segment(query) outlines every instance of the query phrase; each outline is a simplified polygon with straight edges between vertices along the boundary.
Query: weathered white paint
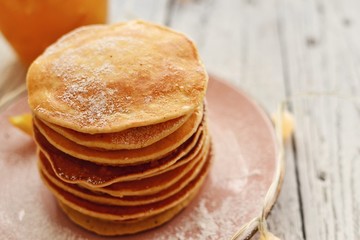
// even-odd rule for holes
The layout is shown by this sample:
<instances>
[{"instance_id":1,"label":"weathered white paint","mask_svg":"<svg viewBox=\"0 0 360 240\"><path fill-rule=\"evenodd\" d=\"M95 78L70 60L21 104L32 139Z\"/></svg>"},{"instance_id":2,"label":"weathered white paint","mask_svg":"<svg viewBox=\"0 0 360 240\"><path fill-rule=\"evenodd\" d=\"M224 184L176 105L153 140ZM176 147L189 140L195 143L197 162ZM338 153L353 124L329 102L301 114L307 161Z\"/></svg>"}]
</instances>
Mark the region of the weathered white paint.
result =
<instances>
[{"instance_id":1,"label":"weathered white paint","mask_svg":"<svg viewBox=\"0 0 360 240\"><path fill-rule=\"evenodd\" d=\"M339 95L345 96L358 95L359 91L358 63L359 49L359 16L354 12L360 3L356 1L289 1L283 0L278 2L279 16L281 20L282 42L282 47L285 51L284 58L287 64L287 68L289 89L293 95L303 95L309 92L323 92L315 97L298 98L293 105L297 126L295 139L297 148L296 161L298 167L300 194L304 219L305 239L360 239L359 228L359 206L360 198L359 191L360 131L358 127L360 122L359 107L359 98L356 106L350 99L338 99ZM324 96L324 92L328 93L334 96Z\"/></svg>"},{"instance_id":2,"label":"weathered white paint","mask_svg":"<svg viewBox=\"0 0 360 240\"><path fill-rule=\"evenodd\" d=\"M257 99L269 112L274 111L279 103L286 96L286 90L281 47L278 31L278 14L275 1L212 1L176 1L170 22L171 26L188 34L198 45L202 57L210 73L214 73L239 86ZM284 239L302 239L302 226L295 172L294 159L291 153L287 158L287 172L285 176L283 190L276 205L269 219L269 226L276 234Z\"/></svg>"},{"instance_id":3,"label":"weathered white paint","mask_svg":"<svg viewBox=\"0 0 360 240\"><path fill-rule=\"evenodd\" d=\"M174 28L187 34L197 43L201 55L209 71L240 87L253 96L270 112L274 111L278 103L286 97L305 94L309 92L329 92L333 95L359 95L360 89L360 33L359 1L351 0L338 1L318 0L224 0L126 0L122 1L112 0L109 21L115 22L139 18L169 25ZM271 231L283 239L317 239L321 240L346 239L360 239L360 99L353 101L330 96L298 98L290 103L296 119L296 132L292 143L287 146L287 169L281 194L268 220ZM0 37L0 99L24 81L25 71L17 61L16 57L4 40Z\"/></svg>"}]
</instances>

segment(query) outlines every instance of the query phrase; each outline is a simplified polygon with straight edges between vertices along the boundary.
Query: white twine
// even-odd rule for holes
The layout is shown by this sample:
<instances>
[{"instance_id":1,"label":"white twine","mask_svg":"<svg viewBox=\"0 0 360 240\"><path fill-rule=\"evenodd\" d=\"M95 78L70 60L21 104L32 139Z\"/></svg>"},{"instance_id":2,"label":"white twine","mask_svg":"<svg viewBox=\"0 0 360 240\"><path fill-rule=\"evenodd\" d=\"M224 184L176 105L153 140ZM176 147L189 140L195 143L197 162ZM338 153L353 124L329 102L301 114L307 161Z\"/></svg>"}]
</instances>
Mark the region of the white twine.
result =
<instances>
[{"instance_id":1,"label":"white twine","mask_svg":"<svg viewBox=\"0 0 360 240\"><path fill-rule=\"evenodd\" d=\"M260 235L260 239L269 240L274 240L279 239L269 232L267 227L266 218L275 202L278 196L282 182L285 169L285 140L283 137L283 128L284 120L283 116L287 111L287 104L300 99L307 99L315 97L334 97L340 99L347 100L353 102L360 102L360 97L336 92L319 92L311 91L313 92L300 93L288 98L280 103L275 117L274 125L278 147L279 150L277 158L277 166L275 172L273 181L265 196L263 206L261 211L258 216L255 217L247 223L241 226L239 230L230 238L230 240L245 239L249 239L256 230L259 230Z\"/></svg>"},{"instance_id":2,"label":"white twine","mask_svg":"<svg viewBox=\"0 0 360 240\"><path fill-rule=\"evenodd\" d=\"M261 235L267 233L266 216L270 211L276 200L282 181L285 169L284 147L283 130L282 132L283 120L283 115L286 109L286 104L281 104L278 109L276 116L277 121L274 121L275 130L277 143L278 143L278 148L277 165L272 183L268 191L265 196L264 203L260 214L254 218L249 222L243 225L230 239L235 240L239 238L245 239L251 236L253 230L257 227Z\"/></svg>"}]
</instances>

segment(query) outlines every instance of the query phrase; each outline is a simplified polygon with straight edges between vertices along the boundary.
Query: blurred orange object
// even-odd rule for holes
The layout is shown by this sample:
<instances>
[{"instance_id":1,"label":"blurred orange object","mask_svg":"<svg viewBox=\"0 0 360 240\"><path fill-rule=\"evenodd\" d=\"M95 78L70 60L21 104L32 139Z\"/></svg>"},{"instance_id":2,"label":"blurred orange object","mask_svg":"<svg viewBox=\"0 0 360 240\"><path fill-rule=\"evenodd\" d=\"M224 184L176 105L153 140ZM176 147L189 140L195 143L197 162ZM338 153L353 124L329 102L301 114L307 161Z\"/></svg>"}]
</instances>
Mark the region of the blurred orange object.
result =
<instances>
[{"instance_id":1,"label":"blurred orange object","mask_svg":"<svg viewBox=\"0 0 360 240\"><path fill-rule=\"evenodd\" d=\"M0 0L0 29L5 37L15 50L23 64L27 66L38 56L44 51L44 49L58 39L59 37L73 29L83 25L105 23L107 16L107 0Z\"/></svg>"}]
</instances>

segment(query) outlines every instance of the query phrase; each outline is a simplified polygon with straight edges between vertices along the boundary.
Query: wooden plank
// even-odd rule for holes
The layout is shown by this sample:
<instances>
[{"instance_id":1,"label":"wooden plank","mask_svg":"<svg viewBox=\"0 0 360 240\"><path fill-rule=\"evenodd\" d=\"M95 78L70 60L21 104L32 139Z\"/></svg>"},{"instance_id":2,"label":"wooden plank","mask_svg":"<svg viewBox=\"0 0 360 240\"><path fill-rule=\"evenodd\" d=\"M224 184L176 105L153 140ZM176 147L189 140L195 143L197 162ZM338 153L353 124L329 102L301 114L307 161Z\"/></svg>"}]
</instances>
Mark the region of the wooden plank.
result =
<instances>
[{"instance_id":1,"label":"wooden plank","mask_svg":"<svg viewBox=\"0 0 360 240\"><path fill-rule=\"evenodd\" d=\"M170 3L170 0L145 0L147 1L139 0L110 0L109 22L116 22L137 19L142 19L162 24L166 23L166 19L168 16L168 7Z\"/></svg>"},{"instance_id":2,"label":"wooden plank","mask_svg":"<svg viewBox=\"0 0 360 240\"><path fill-rule=\"evenodd\" d=\"M360 196L359 192L360 172L359 164L360 158L360 132L358 128L359 118L359 102L355 104L349 100L343 100L336 97L324 96L296 100L294 106L297 122L296 142L297 150L297 163L299 174L301 198L303 204L306 239L360 239L359 214ZM283 0L279 2L279 15L282 20L283 36L283 46L286 50L287 69L291 92L296 95L312 91L331 92L335 95L358 95L360 90L358 62L359 56L359 25L353 24L360 20L356 10L359 6L359 1L289 1Z\"/></svg>"},{"instance_id":3,"label":"wooden plank","mask_svg":"<svg viewBox=\"0 0 360 240\"><path fill-rule=\"evenodd\" d=\"M268 219L268 224L269 230L281 239L286 240L288 239L299 240L305 239L303 232L303 225L301 213L302 209L299 200L298 190L295 161L294 163L293 141L289 141L285 147L286 155L286 171L282 188L279 198L274 207Z\"/></svg>"},{"instance_id":4,"label":"wooden plank","mask_svg":"<svg viewBox=\"0 0 360 240\"><path fill-rule=\"evenodd\" d=\"M196 43L202 58L206 66L211 72L232 82L238 84L241 76L242 60L242 53L244 48L241 31L242 31L241 24L228 24L234 21L238 21L236 15L230 13L235 9L240 10L237 15L240 16L242 3L239 1L181 1L175 1L172 12L170 24L175 29L183 32L192 38Z\"/></svg>"},{"instance_id":5,"label":"wooden plank","mask_svg":"<svg viewBox=\"0 0 360 240\"><path fill-rule=\"evenodd\" d=\"M15 53L2 35L0 33L0 93L0 111L10 103L7 100L10 92L16 90L17 87L22 84L25 84L25 78L26 70L18 60Z\"/></svg>"},{"instance_id":6,"label":"wooden plank","mask_svg":"<svg viewBox=\"0 0 360 240\"><path fill-rule=\"evenodd\" d=\"M169 23L172 27L189 35L198 45L200 53L210 73L214 73L242 88L257 99L270 112L275 110L278 103L286 96L285 79L283 68L282 50L279 42L276 1L243 1L233 0L231 1L175 1ZM273 210L268 220L270 229L283 239L303 239L302 226L295 168L293 155L290 147L287 159L287 172L285 176L283 188L278 201Z\"/></svg>"}]
</instances>

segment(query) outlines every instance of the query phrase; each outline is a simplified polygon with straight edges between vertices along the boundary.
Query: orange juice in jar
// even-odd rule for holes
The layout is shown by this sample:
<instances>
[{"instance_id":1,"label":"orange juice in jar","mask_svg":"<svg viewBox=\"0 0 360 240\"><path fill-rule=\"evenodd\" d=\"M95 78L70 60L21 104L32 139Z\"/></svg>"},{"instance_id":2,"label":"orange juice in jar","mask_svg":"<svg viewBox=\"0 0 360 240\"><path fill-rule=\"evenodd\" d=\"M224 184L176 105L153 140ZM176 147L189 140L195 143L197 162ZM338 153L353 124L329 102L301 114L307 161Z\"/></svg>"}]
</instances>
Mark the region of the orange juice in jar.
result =
<instances>
[{"instance_id":1,"label":"orange juice in jar","mask_svg":"<svg viewBox=\"0 0 360 240\"><path fill-rule=\"evenodd\" d=\"M27 66L38 56L43 52L45 48L57 40L59 37L75 28L83 25L105 23L107 16L107 0L0 0L0 30L16 52L22 62Z\"/></svg>"}]
</instances>

